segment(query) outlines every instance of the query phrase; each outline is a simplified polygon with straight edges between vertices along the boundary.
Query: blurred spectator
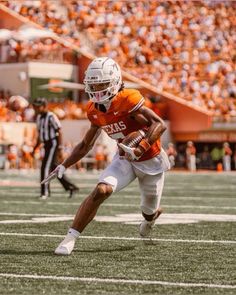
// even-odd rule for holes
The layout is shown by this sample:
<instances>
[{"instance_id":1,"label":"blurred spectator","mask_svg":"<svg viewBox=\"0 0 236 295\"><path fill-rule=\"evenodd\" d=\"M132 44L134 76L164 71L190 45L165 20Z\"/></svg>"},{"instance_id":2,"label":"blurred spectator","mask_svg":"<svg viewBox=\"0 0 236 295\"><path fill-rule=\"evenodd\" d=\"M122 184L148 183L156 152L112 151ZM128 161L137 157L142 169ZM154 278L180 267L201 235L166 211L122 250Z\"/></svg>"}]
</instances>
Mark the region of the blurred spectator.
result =
<instances>
[{"instance_id":1,"label":"blurred spectator","mask_svg":"<svg viewBox=\"0 0 236 295\"><path fill-rule=\"evenodd\" d=\"M231 161L232 151L228 142L225 142L223 145L223 167L224 171L231 171Z\"/></svg>"},{"instance_id":2,"label":"blurred spectator","mask_svg":"<svg viewBox=\"0 0 236 295\"><path fill-rule=\"evenodd\" d=\"M32 105L29 105L28 107L23 110L23 121L28 122L34 122L35 114L35 113L34 109Z\"/></svg>"},{"instance_id":3,"label":"blurred spectator","mask_svg":"<svg viewBox=\"0 0 236 295\"><path fill-rule=\"evenodd\" d=\"M196 149L193 142L192 141L188 141L187 143L186 152L186 157L187 167L189 171L196 171Z\"/></svg>"},{"instance_id":4,"label":"blurred spectator","mask_svg":"<svg viewBox=\"0 0 236 295\"><path fill-rule=\"evenodd\" d=\"M35 169L39 169L41 165L41 162L44 156L44 148L43 150L42 146L38 146L40 147L37 147L32 155L33 161L33 168Z\"/></svg>"},{"instance_id":5,"label":"blurred spectator","mask_svg":"<svg viewBox=\"0 0 236 295\"><path fill-rule=\"evenodd\" d=\"M33 162L33 158L32 153L33 149L32 145L25 141L22 145L20 149L21 155L20 168L26 169L30 169L34 168Z\"/></svg>"},{"instance_id":6,"label":"blurred spectator","mask_svg":"<svg viewBox=\"0 0 236 295\"><path fill-rule=\"evenodd\" d=\"M94 152L95 162L94 168L97 170L103 170L105 168L106 164L106 156L105 152L104 145L100 143L97 143L94 148Z\"/></svg>"},{"instance_id":7,"label":"blurred spectator","mask_svg":"<svg viewBox=\"0 0 236 295\"><path fill-rule=\"evenodd\" d=\"M8 147L7 155L7 159L9 164L9 168L12 169L17 169L18 167L18 147L16 145L12 144L11 143Z\"/></svg>"},{"instance_id":8,"label":"blurred spectator","mask_svg":"<svg viewBox=\"0 0 236 295\"><path fill-rule=\"evenodd\" d=\"M175 161L177 154L177 152L173 143L169 143L168 146L167 150L166 151L167 154L172 168L173 167L175 166Z\"/></svg>"}]
</instances>

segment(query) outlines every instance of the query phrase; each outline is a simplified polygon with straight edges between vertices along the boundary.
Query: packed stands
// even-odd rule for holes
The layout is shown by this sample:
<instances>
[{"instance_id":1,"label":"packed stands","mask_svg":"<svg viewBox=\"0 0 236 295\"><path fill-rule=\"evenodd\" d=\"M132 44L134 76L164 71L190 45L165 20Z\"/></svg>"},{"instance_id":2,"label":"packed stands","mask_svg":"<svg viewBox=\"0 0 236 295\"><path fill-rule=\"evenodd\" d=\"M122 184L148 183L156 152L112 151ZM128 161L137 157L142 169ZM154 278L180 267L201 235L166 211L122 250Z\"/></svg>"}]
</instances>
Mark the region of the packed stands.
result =
<instances>
[{"instance_id":1,"label":"packed stands","mask_svg":"<svg viewBox=\"0 0 236 295\"><path fill-rule=\"evenodd\" d=\"M11 39L2 41L0 39L0 63L12 63L19 62L36 61L38 60L47 62L60 63L65 63L76 64L76 56L74 52L66 47L60 44L51 38L28 40L19 40L12 38Z\"/></svg>"},{"instance_id":2,"label":"packed stands","mask_svg":"<svg viewBox=\"0 0 236 295\"><path fill-rule=\"evenodd\" d=\"M181 97L205 109L210 110L217 116L222 117L226 120L236 116L236 85L235 62L236 58L235 41L235 16L234 12L235 2L231 1L116 1L106 1L106 5L102 5L101 1L28 1L3 1L8 7L33 21L75 43L80 44L80 37L87 42L86 46L98 55L108 55L117 60L126 71L157 87Z\"/></svg>"}]
</instances>

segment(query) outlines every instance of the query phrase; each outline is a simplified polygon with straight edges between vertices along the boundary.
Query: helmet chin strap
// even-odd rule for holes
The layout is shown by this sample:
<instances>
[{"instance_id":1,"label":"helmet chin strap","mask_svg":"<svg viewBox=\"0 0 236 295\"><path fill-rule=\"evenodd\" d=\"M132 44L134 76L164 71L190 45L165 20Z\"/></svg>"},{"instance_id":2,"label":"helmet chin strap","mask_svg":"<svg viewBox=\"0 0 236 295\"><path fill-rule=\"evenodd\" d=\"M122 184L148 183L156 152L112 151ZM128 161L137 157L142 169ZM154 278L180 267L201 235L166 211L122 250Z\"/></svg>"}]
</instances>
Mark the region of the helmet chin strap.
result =
<instances>
[{"instance_id":1,"label":"helmet chin strap","mask_svg":"<svg viewBox=\"0 0 236 295\"><path fill-rule=\"evenodd\" d=\"M104 103L99 103L101 104L95 103L95 107L102 112L105 112L103 113L107 112L111 105L111 99L110 99Z\"/></svg>"},{"instance_id":2,"label":"helmet chin strap","mask_svg":"<svg viewBox=\"0 0 236 295\"><path fill-rule=\"evenodd\" d=\"M103 104L105 107L107 111L110 107L111 105L111 100L110 99Z\"/></svg>"}]
</instances>

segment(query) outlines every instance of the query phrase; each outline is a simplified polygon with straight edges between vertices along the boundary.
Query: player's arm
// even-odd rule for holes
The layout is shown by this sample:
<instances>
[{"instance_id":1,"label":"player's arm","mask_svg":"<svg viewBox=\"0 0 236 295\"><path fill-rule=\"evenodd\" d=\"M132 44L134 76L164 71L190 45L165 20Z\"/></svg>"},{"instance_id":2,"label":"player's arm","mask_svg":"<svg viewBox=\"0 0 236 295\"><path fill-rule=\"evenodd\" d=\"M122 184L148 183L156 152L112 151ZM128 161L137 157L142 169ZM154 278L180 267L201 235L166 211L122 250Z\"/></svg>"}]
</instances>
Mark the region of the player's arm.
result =
<instances>
[{"instance_id":1,"label":"player's arm","mask_svg":"<svg viewBox=\"0 0 236 295\"><path fill-rule=\"evenodd\" d=\"M61 148L63 144L62 135L62 131L60 127L56 132L57 134L57 139L59 148L60 146Z\"/></svg>"},{"instance_id":2,"label":"player's arm","mask_svg":"<svg viewBox=\"0 0 236 295\"><path fill-rule=\"evenodd\" d=\"M49 182L56 177L61 178L62 178L63 175L66 169L74 164L84 157L89 151L93 146L96 140L100 134L101 132L101 128L92 124L91 125L89 129L83 139L80 143L76 145L72 152L67 159L66 159L51 172L48 177L44 179L41 183L42 184L48 183Z\"/></svg>"},{"instance_id":3,"label":"player's arm","mask_svg":"<svg viewBox=\"0 0 236 295\"><path fill-rule=\"evenodd\" d=\"M150 109L145 106L141 106L137 111L131 114L131 118L138 122L142 125L144 125L148 126L148 130L144 138L140 143L138 147L134 151L137 156L138 157L139 157L151 147L151 145L157 141L166 129L166 126L163 120L154 112Z\"/></svg>"},{"instance_id":4,"label":"player's arm","mask_svg":"<svg viewBox=\"0 0 236 295\"><path fill-rule=\"evenodd\" d=\"M153 111L149 108L144 106L141 106L137 111L130 115L136 121L143 125L145 125L149 127L147 132L145 138L151 146L158 138L159 138L166 129L166 126L163 120Z\"/></svg>"},{"instance_id":5,"label":"player's arm","mask_svg":"<svg viewBox=\"0 0 236 295\"><path fill-rule=\"evenodd\" d=\"M90 128L89 129L85 135L82 141L76 145L71 154L68 158L64 160L65 161L61 164L66 168L67 168L71 166L77 162L85 156L91 149L93 147L96 140L100 134L101 132L101 128L95 125L91 124Z\"/></svg>"}]
</instances>

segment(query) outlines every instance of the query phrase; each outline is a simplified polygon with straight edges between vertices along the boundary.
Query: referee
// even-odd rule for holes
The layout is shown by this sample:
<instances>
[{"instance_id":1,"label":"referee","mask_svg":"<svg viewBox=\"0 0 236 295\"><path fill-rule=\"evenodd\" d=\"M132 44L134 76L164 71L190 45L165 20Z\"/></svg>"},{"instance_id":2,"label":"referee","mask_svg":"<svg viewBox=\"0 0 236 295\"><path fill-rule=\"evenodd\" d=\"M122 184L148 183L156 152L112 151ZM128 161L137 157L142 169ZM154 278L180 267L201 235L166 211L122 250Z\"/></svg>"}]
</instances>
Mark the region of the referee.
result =
<instances>
[{"instance_id":1,"label":"referee","mask_svg":"<svg viewBox=\"0 0 236 295\"><path fill-rule=\"evenodd\" d=\"M44 156L42 161L41 170L41 181L47 177L51 171L55 169L58 164L57 162L57 158L62 158L62 140L61 125L59 120L55 114L47 110L47 103L45 98L37 98L33 103L34 108L37 116L36 121L38 133L37 142L33 150L33 154L40 143L44 143ZM69 197L71 198L75 192L80 189L73 184L64 176L62 178L58 179L66 191L69 191ZM47 199L50 195L50 183L41 184L41 199Z\"/></svg>"}]
</instances>

